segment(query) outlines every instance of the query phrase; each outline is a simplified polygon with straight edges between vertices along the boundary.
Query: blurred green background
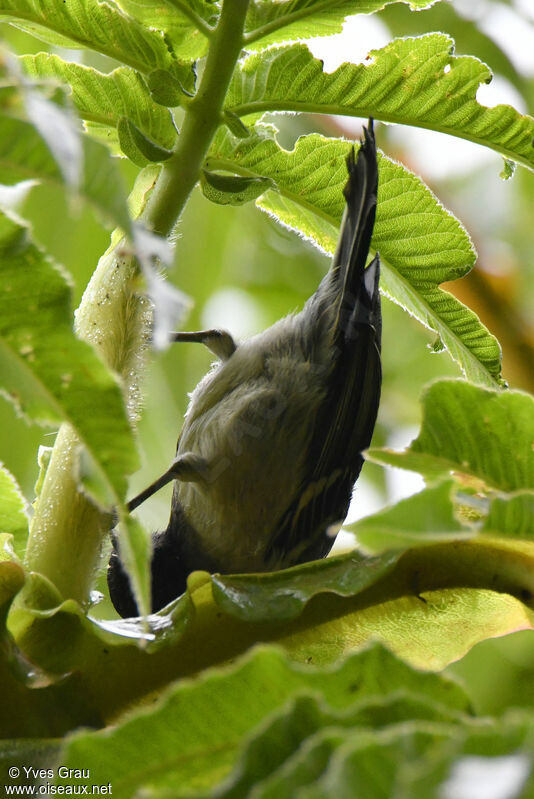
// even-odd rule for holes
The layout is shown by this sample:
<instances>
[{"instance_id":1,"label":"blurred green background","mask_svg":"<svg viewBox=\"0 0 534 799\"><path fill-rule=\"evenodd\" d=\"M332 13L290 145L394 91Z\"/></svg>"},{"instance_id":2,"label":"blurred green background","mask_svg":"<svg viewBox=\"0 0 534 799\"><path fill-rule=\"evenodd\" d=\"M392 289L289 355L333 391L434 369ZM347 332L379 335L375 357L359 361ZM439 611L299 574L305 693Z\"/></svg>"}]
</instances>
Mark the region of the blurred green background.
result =
<instances>
[{"instance_id":1,"label":"blurred green background","mask_svg":"<svg viewBox=\"0 0 534 799\"><path fill-rule=\"evenodd\" d=\"M414 131L377 123L377 142L384 151L421 175L441 200L466 225L480 256L471 275L447 287L478 314L503 345L504 373L511 387L534 391L534 258L532 254L534 209L534 175L521 167L510 181L501 180L502 160L496 154L428 131ZM250 205L240 208L213 206L196 190L179 225L175 263L169 278L196 303L183 328L226 327L238 337L255 333L304 303L328 268L329 259ZM456 38L456 53L479 56L495 71L495 93L479 97L484 103L510 102L524 112L534 107L534 12L528 2L481 2L439 3L427 12L412 13L407 6L395 5L372 17L357 17L346 26L343 38L313 45L329 70L328 56L346 53L344 60L357 60L395 35L416 35L440 29ZM428 346L436 338L395 305L383 300L383 396L373 445L405 446L416 433L420 418L419 394L428 380L460 373L446 353L434 354ZM208 368L212 357L202 346L182 344L154 356L146 375L144 407L138 430L143 466L130 482L132 496L160 473L172 459L189 392ZM38 185L17 209L31 222L36 240L73 276L73 309L77 306L96 263L108 245L110 236L91 211L68 202L59 190ZM534 634L520 631L507 638L478 645L462 661L448 669L465 677L480 712L493 711L512 705L534 704ZM28 425L16 416L10 404L0 397L0 459L16 477L30 502L37 473L38 445L53 445L55 432ZM373 511L420 487L416 476L367 464L357 485L350 520ZM281 141L290 148L297 137L312 130L358 139L362 121L305 117L280 117L273 119L281 129ZM139 511L147 530L162 529L167 525L171 490L169 486ZM5 24L1 33L15 52L39 52L48 46ZM107 72L115 64L92 54L61 51L65 58L80 59ZM121 163L127 183L132 186L138 169L124 159ZM519 42L514 24L519 24L522 38ZM506 30L513 46L507 47Z\"/></svg>"}]
</instances>

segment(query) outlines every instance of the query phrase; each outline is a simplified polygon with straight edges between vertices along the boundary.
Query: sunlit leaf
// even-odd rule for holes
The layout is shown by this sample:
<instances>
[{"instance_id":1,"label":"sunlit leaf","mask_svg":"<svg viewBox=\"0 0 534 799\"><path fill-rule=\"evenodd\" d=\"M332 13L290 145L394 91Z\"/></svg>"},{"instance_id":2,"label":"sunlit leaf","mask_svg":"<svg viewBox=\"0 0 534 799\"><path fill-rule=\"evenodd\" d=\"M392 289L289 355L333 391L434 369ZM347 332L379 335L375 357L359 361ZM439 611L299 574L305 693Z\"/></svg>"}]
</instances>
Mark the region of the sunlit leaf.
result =
<instances>
[{"instance_id":1,"label":"sunlit leaf","mask_svg":"<svg viewBox=\"0 0 534 799\"><path fill-rule=\"evenodd\" d=\"M26 74L34 80L56 81L70 86L72 93L72 101L78 113L85 122L88 132L109 144L114 144L117 150L116 128L120 117L126 117L150 139L165 148L172 148L177 134L169 111L152 100L140 75L133 70L125 67L120 67L107 74L100 72L93 68L79 64L65 61L55 54L40 53L36 55L22 56L20 60Z\"/></svg>"},{"instance_id":2,"label":"sunlit leaf","mask_svg":"<svg viewBox=\"0 0 534 799\"><path fill-rule=\"evenodd\" d=\"M250 4L247 16L245 29L247 34L246 42L249 49L256 48L261 49L277 42L299 40L317 36L325 36L340 33L346 17L360 13L367 14L380 10L388 4L388 0L284 0L274 3L263 0L254 0ZM421 9L429 7L435 0L412 0L408 3L412 9Z\"/></svg>"},{"instance_id":3,"label":"sunlit leaf","mask_svg":"<svg viewBox=\"0 0 534 799\"><path fill-rule=\"evenodd\" d=\"M203 169L201 176L201 187L206 198L218 204L227 205L240 205L254 200L272 186L272 181L268 178L247 177L216 174Z\"/></svg>"},{"instance_id":4,"label":"sunlit leaf","mask_svg":"<svg viewBox=\"0 0 534 799\"><path fill-rule=\"evenodd\" d=\"M74 601L58 604L49 590L32 591L24 608L17 608L11 625L28 658L53 674L77 673L83 690L91 699L94 711L109 721L147 694L160 691L172 680L200 673L204 668L232 660L259 642L277 642L294 660L307 664L324 665L333 663L376 638L416 667L437 670L460 658L480 640L533 626L534 612L524 603L534 604L534 545L530 542L507 542L486 538L425 546L397 554L393 568L384 568L392 556L370 559L370 577L365 574L366 562L358 553L335 558L332 574L326 561L307 565L273 575L245 575L218 577L216 589L209 575L195 572L188 580L188 592L165 610L144 620L89 621Z\"/></svg>"},{"instance_id":5,"label":"sunlit leaf","mask_svg":"<svg viewBox=\"0 0 534 799\"><path fill-rule=\"evenodd\" d=\"M28 530L28 521L27 504L14 478L4 467L0 467L0 533L5 533L13 536L15 550L20 555L23 551ZM3 555L0 554L0 561Z\"/></svg>"},{"instance_id":6,"label":"sunlit leaf","mask_svg":"<svg viewBox=\"0 0 534 799\"><path fill-rule=\"evenodd\" d=\"M217 22L219 11L217 6L205 0L142 0L116 0L117 4L126 12L146 26L165 31L172 43L173 49L177 56L186 60L195 60L205 55L208 48L208 40L200 29L207 25L213 26Z\"/></svg>"},{"instance_id":7,"label":"sunlit leaf","mask_svg":"<svg viewBox=\"0 0 534 799\"><path fill-rule=\"evenodd\" d=\"M454 483L450 479L400 501L394 505L352 524L343 527L356 534L359 547L368 552L379 552L389 549L404 548L442 541L464 539L473 536L474 532L461 524L455 514L455 508L451 494Z\"/></svg>"},{"instance_id":8,"label":"sunlit leaf","mask_svg":"<svg viewBox=\"0 0 534 799\"><path fill-rule=\"evenodd\" d=\"M168 107L175 107L181 105L185 96L189 95L185 90L181 83L167 71L159 69L150 73L147 79L147 84L152 98L156 104Z\"/></svg>"},{"instance_id":9,"label":"sunlit leaf","mask_svg":"<svg viewBox=\"0 0 534 799\"><path fill-rule=\"evenodd\" d=\"M117 128L119 143L124 154L137 165L143 167L151 163L164 161L168 159L172 156L172 150L168 150L159 146L145 136L133 122L125 117L120 117Z\"/></svg>"},{"instance_id":10,"label":"sunlit leaf","mask_svg":"<svg viewBox=\"0 0 534 799\"><path fill-rule=\"evenodd\" d=\"M379 184L377 213L372 245L380 254L382 266L381 287L384 292L428 327L436 331L452 357L473 381L495 386L500 380L500 349L496 340L473 313L450 294L439 288L439 284L465 275L474 263L475 255L468 236L457 220L445 210L421 180L397 163L381 155L379 159ZM237 140L224 130L220 131L213 144L206 165L207 169L223 169L251 177L270 177L277 189L265 192L257 204L284 224L311 239L327 252L334 253L344 204L342 191L347 179L345 162L350 146L346 142L313 135L301 137L292 151L283 150L275 140L271 129L260 125L248 139Z\"/></svg>"},{"instance_id":11,"label":"sunlit leaf","mask_svg":"<svg viewBox=\"0 0 534 799\"><path fill-rule=\"evenodd\" d=\"M534 539L534 491L521 491L504 497L496 497L492 499L487 517L481 531L500 536L511 536L530 540Z\"/></svg>"},{"instance_id":12,"label":"sunlit leaf","mask_svg":"<svg viewBox=\"0 0 534 799\"><path fill-rule=\"evenodd\" d=\"M59 3L54 0L0 0L0 16L49 43L69 48L86 48L95 50L145 73L157 68L169 68L182 69L172 56L161 32L145 27L121 11L115 4L91 0L71 0Z\"/></svg>"},{"instance_id":13,"label":"sunlit leaf","mask_svg":"<svg viewBox=\"0 0 534 799\"><path fill-rule=\"evenodd\" d=\"M0 333L1 349L0 382L4 394L28 418L41 424L54 425L66 420L75 428L114 496L122 498L125 492L127 475L137 468L137 458L131 430L127 420L121 390L115 377L109 372L90 346L76 337L72 329L71 290L65 276L31 240L28 229L10 217L3 214L0 218Z\"/></svg>"},{"instance_id":14,"label":"sunlit leaf","mask_svg":"<svg viewBox=\"0 0 534 799\"><path fill-rule=\"evenodd\" d=\"M458 53L473 54L492 67L493 72L507 79L523 94L527 91L528 79L518 67L515 55L511 53L509 48L504 49L502 38L490 35L489 30L485 25L480 25L481 20L472 15L464 15L454 3L437 2L423 14L413 14L404 6L397 3L388 5L379 17L385 24L393 37L410 37L428 34L429 31L445 31L455 40Z\"/></svg>"},{"instance_id":15,"label":"sunlit leaf","mask_svg":"<svg viewBox=\"0 0 534 799\"><path fill-rule=\"evenodd\" d=\"M420 433L405 451L370 449L367 455L371 460L420 472L426 477L431 478L450 473L477 479L490 488L507 492L534 488L534 397L518 391L492 391L457 380L442 380L429 386L423 394L423 419Z\"/></svg>"},{"instance_id":16,"label":"sunlit leaf","mask_svg":"<svg viewBox=\"0 0 534 799\"><path fill-rule=\"evenodd\" d=\"M242 63L226 101L226 108L241 116L258 115L270 111L300 111L364 117L372 116L385 121L423 127L461 137L490 147L509 159L534 169L534 118L522 115L509 105L499 105L489 109L476 101L478 86L491 80L491 72L487 66L472 56L454 56L454 41L444 34L430 34L422 37L393 40L384 49L371 51L365 64L344 64L332 73L323 72L322 62L314 58L304 45L271 50L252 56Z\"/></svg>"}]
</instances>

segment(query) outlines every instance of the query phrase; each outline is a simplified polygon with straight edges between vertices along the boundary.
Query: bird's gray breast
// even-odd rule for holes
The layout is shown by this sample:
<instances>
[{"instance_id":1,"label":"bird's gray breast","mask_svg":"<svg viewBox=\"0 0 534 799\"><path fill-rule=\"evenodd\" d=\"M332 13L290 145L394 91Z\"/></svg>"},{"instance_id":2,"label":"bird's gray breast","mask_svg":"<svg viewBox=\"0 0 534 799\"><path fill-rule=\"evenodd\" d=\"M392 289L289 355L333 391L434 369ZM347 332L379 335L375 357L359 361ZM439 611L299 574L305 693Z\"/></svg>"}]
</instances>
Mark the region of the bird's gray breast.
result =
<instances>
[{"instance_id":1,"label":"bird's gray breast","mask_svg":"<svg viewBox=\"0 0 534 799\"><path fill-rule=\"evenodd\" d=\"M214 561L224 563L224 571L261 571L275 566L265 563L264 552L276 524L300 489L313 423L313 409L319 405L325 393L324 364L317 362L299 347L298 319L291 318L293 341L275 327L241 345L227 362L210 372L193 393L179 443L179 453L193 452L204 458L209 465L208 478L204 482L175 484L175 497L180 503L188 520L198 533L202 548Z\"/></svg>"}]
</instances>

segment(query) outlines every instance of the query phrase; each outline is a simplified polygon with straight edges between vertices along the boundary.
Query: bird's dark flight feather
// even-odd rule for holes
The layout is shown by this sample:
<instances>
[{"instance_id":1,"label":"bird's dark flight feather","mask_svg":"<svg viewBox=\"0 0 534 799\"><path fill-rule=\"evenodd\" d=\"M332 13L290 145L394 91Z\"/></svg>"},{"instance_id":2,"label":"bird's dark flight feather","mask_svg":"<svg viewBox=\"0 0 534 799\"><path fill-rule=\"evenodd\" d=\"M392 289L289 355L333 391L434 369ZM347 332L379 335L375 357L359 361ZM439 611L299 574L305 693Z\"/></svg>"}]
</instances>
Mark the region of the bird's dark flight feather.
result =
<instances>
[{"instance_id":1,"label":"bird's dark flight feather","mask_svg":"<svg viewBox=\"0 0 534 799\"><path fill-rule=\"evenodd\" d=\"M378 255L366 266L375 217L378 176L374 136L371 124L355 161L353 149L347 159L349 178L344 190L346 205L339 243L331 270L310 301L321 307L333 280L339 293L339 303L334 324L334 357L327 395L315 421L307 475L303 475L302 492L287 511L277 528L270 547L271 557L275 561L294 550L296 563L324 556L331 548L334 539L327 534L329 526L344 519L350 502L353 487L363 464L362 453L370 444L378 410L381 384L381 314L378 284L380 264Z\"/></svg>"}]
</instances>

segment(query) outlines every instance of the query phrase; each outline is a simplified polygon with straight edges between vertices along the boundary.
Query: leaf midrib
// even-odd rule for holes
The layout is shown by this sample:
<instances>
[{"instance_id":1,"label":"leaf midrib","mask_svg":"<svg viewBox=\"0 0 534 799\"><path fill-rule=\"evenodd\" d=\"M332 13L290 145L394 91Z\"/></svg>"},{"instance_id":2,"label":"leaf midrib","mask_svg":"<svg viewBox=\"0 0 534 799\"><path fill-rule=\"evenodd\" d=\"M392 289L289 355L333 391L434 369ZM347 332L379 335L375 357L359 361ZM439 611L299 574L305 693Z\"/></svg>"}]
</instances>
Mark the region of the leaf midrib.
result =
<instances>
[{"instance_id":1,"label":"leaf midrib","mask_svg":"<svg viewBox=\"0 0 534 799\"><path fill-rule=\"evenodd\" d=\"M472 142L490 149L508 159L521 164L534 172L534 162L519 154L515 151L495 144L483 138L463 132L459 129L445 125L426 124L422 121L416 120L407 121L405 117L392 113L377 113L377 109L361 106L353 106L350 110L343 106L338 106L334 104L323 105L316 103L273 101L256 101L239 105L231 106L225 109L234 113L241 118L254 114L275 113L289 113L294 112L353 117L367 117L371 112L374 118L386 122L400 124L442 133ZM476 106L484 111L483 106Z\"/></svg>"}]
</instances>

